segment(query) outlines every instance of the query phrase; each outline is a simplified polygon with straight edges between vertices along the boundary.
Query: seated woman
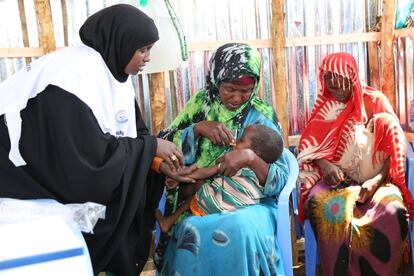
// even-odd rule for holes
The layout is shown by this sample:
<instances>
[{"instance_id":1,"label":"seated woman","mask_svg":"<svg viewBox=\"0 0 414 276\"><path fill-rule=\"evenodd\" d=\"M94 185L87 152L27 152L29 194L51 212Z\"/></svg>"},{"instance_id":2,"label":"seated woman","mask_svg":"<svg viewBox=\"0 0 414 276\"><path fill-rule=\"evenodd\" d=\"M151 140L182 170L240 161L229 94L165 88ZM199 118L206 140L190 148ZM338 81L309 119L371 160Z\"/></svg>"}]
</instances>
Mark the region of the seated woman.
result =
<instances>
[{"instance_id":1,"label":"seated woman","mask_svg":"<svg viewBox=\"0 0 414 276\"><path fill-rule=\"evenodd\" d=\"M210 59L209 71L206 77L206 87L195 94L189 101L168 129L162 132L161 136L181 146L186 164L196 163L198 167L208 167L216 163L216 159L222 156L218 161L222 163L218 172L227 176L234 176L242 167L249 167L256 175L266 197L261 204L254 205L231 212L210 215L201 217L191 216L180 220L174 228L163 261L158 249L154 260L163 266L163 273L169 275L176 273L183 275L258 275L262 272L266 275L284 274L283 266L275 236L277 219L276 215L277 205L275 199L284 187L288 174L288 166L284 153L276 162L269 164L264 161L250 149L235 149L223 155L227 150L232 138L231 130L242 130L252 124L261 124L281 133L274 109L258 98L261 68L260 54L248 45L231 43L220 47ZM167 194L166 215L172 214L177 207L176 203L178 196Z\"/></svg>"},{"instance_id":2,"label":"seated woman","mask_svg":"<svg viewBox=\"0 0 414 276\"><path fill-rule=\"evenodd\" d=\"M156 211L156 217L163 232L167 232L183 212L191 209L192 214L200 216L227 211L233 211L240 208L259 203L267 196L263 193L264 187L258 183L260 182L254 172L247 167L238 171L236 175L229 177L218 173L222 163L219 163L211 167L199 168L187 175L187 177L198 180L192 184L182 184L182 195L184 192L185 202L174 213L169 216L163 216L158 208ZM269 164L273 163L280 158L283 151L283 142L282 138L278 133L263 125L248 125L239 141L235 144L234 149L243 149L247 148L252 150L262 159ZM168 182L174 184L168 188L175 188L179 183L171 178Z\"/></svg>"},{"instance_id":3,"label":"seated woman","mask_svg":"<svg viewBox=\"0 0 414 276\"><path fill-rule=\"evenodd\" d=\"M413 201L405 182L405 153L406 141L398 119L386 97L380 92L370 87L361 84L355 59L347 53L336 53L327 56L323 61L320 70L319 78L321 89L309 122L301 137L298 158L300 168L301 192L301 200L299 217L302 222L306 214L309 218L316 235L321 262L324 275L396 275L407 238L408 224L407 212L413 218Z\"/></svg>"}]
</instances>

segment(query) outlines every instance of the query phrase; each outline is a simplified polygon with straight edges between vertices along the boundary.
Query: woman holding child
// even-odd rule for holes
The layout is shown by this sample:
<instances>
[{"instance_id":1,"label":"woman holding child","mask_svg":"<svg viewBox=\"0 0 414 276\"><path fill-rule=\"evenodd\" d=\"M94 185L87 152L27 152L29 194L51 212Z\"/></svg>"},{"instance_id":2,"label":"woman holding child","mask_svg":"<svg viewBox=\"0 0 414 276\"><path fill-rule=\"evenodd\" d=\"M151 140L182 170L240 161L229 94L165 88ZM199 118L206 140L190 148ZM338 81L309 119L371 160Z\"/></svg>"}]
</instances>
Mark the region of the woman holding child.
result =
<instances>
[{"instance_id":1,"label":"woman holding child","mask_svg":"<svg viewBox=\"0 0 414 276\"><path fill-rule=\"evenodd\" d=\"M280 253L274 236L277 220L275 213L277 206L274 199L284 187L289 173L287 163L283 154L275 163L268 164L249 148L228 150L233 138L239 138L247 126L254 124L265 125L280 134L281 130L274 109L258 98L261 69L260 54L248 45L231 43L221 46L211 58L205 86L192 97L168 129L161 132L160 136L171 141L182 148L186 165L195 163L199 167L209 167L219 163L219 173L226 176L234 176L242 167L249 167L256 175L263 188L264 197L259 201L263 203L234 211L200 217L194 216L184 218L175 226L162 264L164 274L171 275L177 272L181 275L258 275L262 273L269 275L284 274ZM167 195L166 214L174 212L180 200L175 192L181 191L179 187ZM233 137L234 130L238 130L238 137Z\"/></svg>"},{"instance_id":2,"label":"woman holding child","mask_svg":"<svg viewBox=\"0 0 414 276\"><path fill-rule=\"evenodd\" d=\"M396 275L407 238L408 226L408 217L413 218L414 213L412 197L405 184L405 153L406 141L398 120L388 100L381 92L362 84L359 78L356 60L348 53L336 53L327 56L323 61L320 70L319 78L321 89L309 122L301 136L298 159L300 168L301 191L300 220L308 216L316 235L321 262L324 275Z\"/></svg>"}]
</instances>

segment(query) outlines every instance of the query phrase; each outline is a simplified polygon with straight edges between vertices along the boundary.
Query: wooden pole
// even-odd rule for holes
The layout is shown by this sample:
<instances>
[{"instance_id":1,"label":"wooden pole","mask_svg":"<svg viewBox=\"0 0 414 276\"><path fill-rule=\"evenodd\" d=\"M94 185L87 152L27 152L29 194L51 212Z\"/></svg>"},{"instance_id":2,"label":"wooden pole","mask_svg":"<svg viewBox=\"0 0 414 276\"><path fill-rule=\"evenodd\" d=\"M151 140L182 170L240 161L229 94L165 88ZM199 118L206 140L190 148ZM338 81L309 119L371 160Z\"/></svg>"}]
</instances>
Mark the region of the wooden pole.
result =
<instances>
[{"instance_id":1,"label":"wooden pole","mask_svg":"<svg viewBox=\"0 0 414 276\"><path fill-rule=\"evenodd\" d=\"M166 126L165 122L166 114L166 104L165 89L164 85L165 83L164 76L164 72L154 73L149 75L150 102L151 106L151 117L152 133L156 135L161 130Z\"/></svg>"},{"instance_id":2,"label":"wooden pole","mask_svg":"<svg viewBox=\"0 0 414 276\"><path fill-rule=\"evenodd\" d=\"M395 17L395 0L383 0L382 10L381 29L381 90L386 96L390 102L394 110L396 110L395 81L394 66L394 57L393 53Z\"/></svg>"},{"instance_id":3,"label":"wooden pole","mask_svg":"<svg viewBox=\"0 0 414 276\"><path fill-rule=\"evenodd\" d=\"M67 9L66 0L61 0L61 4L62 18L63 27L64 41L64 46L68 46L69 45L68 38L68 16Z\"/></svg>"},{"instance_id":4,"label":"wooden pole","mask_svg":"<svg viewBox=\"0 0 414 276\"><path fill-rule=\"evenodd\" d=\"M284 133L284 141L288 147L288 137L289 133L287 107L287 93L286 70L286 61L285 46L286 42L285 33L285 16L284 12L285 0L272 0L272 20L271 24L272 30L272 48L274 60L274 74L276 104L276 111Z\"/></svg>"},{"instance_id":5,"label":"wooden pole","mask_svg":"<svg viewBox=\"0 0 414 276\"><path fill-rule=\"evenodd\" d=\"M50 4L49 0L34 0L35 7L38 24L39 42L40 47L42 47L45 55L46 54L56 50L56 43L54 33L53 23L51 11Z\"/></svg>"},{"instance_id":6,"label":"wooden pole","mask_svg":"<svg viewBox=\"0 0 414 276\"><path fill-rule=\"evenodd\" d=\"M376 42L368 42L367 47L368 45L368 52L369 68L368 68L370 75L370 80L369 85L377 89L381 89L380 85L379 68L379 57L378 59L379 54L378 47L378 43Z\"/></svg>"},{"instance_id":7,"label":"wooden pole","mask_svg":"<svg viewBox=\"0 0 414 276\"><path fill-rule=\"evenodd\" d=\"M24 47L29 47L29 40L28 36L27 23L26 18L24 1L22 0L18 0L18 4L20 20L21 24L22 34L22 38ZM26 65L31 63L31 58L29 57L25 57L25 61Z\"/></svg>"},{"instance_id":8,"label":"wooden pole","mask_svg":"<svg viewBox=\"0 0 414 276\"><path fill-rule=\"evenodd\" d=\"M285 50L286 48L285 26L285 13L284 15L285 0L272 0L272 20L271 24L272 32L272 48L274 60L273 62L274 66L274 82L276 102L276 111L283 131L285 144L288 148L289 145L289 130L288 125L287 102L287 92L286 69L286 55ZM293 230L292 245L292 260L295 266L298 259L298 249L296 241L296 234ZM294 223L291 220L291 229L295 229Z\"/></svg>"},{"instance_id":9,"label":"wooden pole","mask_svg":"<svg viewBox=\"0 0 414 276\"><path fill-rule=\"evenodd\" d=\"M138 103L143 121L146 122L145 102L144 90L143 79L143 78L141 74L136 76L137 80L138 89L139 97L139 101Z\"/></svg>"}]
</instances>

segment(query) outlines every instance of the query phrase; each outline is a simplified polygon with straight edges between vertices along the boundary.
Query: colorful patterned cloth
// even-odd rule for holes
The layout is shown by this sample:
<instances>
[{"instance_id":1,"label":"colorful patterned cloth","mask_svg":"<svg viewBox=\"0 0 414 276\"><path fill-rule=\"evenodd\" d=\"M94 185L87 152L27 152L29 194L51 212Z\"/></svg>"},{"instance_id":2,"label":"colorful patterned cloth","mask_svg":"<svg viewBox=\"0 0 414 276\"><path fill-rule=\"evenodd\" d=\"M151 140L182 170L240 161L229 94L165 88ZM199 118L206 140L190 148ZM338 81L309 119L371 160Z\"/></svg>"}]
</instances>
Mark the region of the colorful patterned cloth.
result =
<instances>
[{"instance_id":1,"label":"colorful patterned cloth","mask_svg":"<svg viewBox=\"0 0 414 276\"><path fill-rule=\"evenodd\" d=\"M385 275L397 275L407 238L408 229L407 214L399 189L391 183L384 184L378 189L371 200L364 204L355 204L355 200L359 186L351 186L347 188L334 190L322 181L312 188L309 194L309 205L310 221L315 232L318 246L318 250L324 275Z\"/></svg>"},{"instance_id":2,"label":"colorful patterned cloth","mask_svg":"<svg viewBox=\"0 0 414 276\"><path fill-rule=\"evenodd\" d=\"M245 44L230 43L220 47L210 59L209 70L206 79L206 86L191 97L182 110L177 116L168 128L160 132L159 136L165 139L172 141L180 146L186 158L186 163L191 164L195 163L200 167L204 167L214 165L215 160L228 150L228 147L214 145L209 139L202 137L198 139L194 139L193 130L194 125L201 121L214 121L224 123L229 129L238 130L245 124L246 118L252 108L260 113L265 118L272 121L273 128L280 132L280 129L276 115L272 107L267 104L258 97L258 93L260 82L261 63L260 54L250 46ZM218 87L221 82L237 79L243 76L250 76L255 79L256 84L249 100L237 109L233 111L228 110L222 103L219 94Z\"/></svg>"},{"instance_id":3,"label":"colorful patterned cloth","mask_svg":"<svg viewBox=\"0 0 414 276\"><path fill-rule=\"evenodd\" d=\"M304 220L304 205L307 200L309 208L307 212L317 234L318 248L325 275L375 275L369 273L374 271L379 275L395 275L401 253L407 234L408 225L407 210L411 218L414 214L413 201L405 182L405 158L406 140L403 132L388 100L381 92L361 84L355 59L347 53L330 54L324 59L320 68L319 78L321 89L309 122L301 137L298 158L300 170L301 192L299 215L300 221ZM387 158L390 162L389 174L385 182L366 203L355 205L355 193L338 187L334 188L326 185L322 179L323 173L313 160L326 159L336 165L353 180L354 185L359 185L378 174ZM326 87L323 77L327 71L352 81L352 95L347 103L338 102Z\"/></svg>"},{"instance_id":4,"label":"colorful patterned cloth","mask_svg":"<svg viewBox=\"0 0 414 276\"><path fill-rule=\"evenodd\" d=\"M154 260L159 268L164 264L164 274L170 275L216 275L217 268L223 274L227 271L229 275L259 275L261 270L267 275L283 275L283 268L277 243L275 239L277 206L274 201L285 185L288 173L287 160L283 154L280 159L270 165L266 182L263 187L263 194L268 198L263 204L246 207L231 213L224 213L199 217L182 218L174 228L164 261L162 247L167 245L168 236L163 234L155 255ZM196 163L200 168L213 165L216 159L225 153L229 148L213 144L210 140L202 137L195 139L193 129L196 123L205 120L222 122L230 129L239 129L239 138L247 126L253 124L261 124L267 126L281 134L281 130L273 108L258 98L257 92L259 88L261 67L260 54L248 45L231 43L224 45L218 49L211 59L207 76L206 87L192 97L168 129L161 132L160 136L181 146L187 164ZM252 76L256 82L254 90L249 100L235 111L227 110L221 102L218 89L219 85L222 81L230 81L243 76ZM177 209L177 193L167 193L166 216ZM181 243L191 236L187 229L191 229L192 233L196 233L193 237L198 237L195 251Z\"/></svg>"}]
</instances>

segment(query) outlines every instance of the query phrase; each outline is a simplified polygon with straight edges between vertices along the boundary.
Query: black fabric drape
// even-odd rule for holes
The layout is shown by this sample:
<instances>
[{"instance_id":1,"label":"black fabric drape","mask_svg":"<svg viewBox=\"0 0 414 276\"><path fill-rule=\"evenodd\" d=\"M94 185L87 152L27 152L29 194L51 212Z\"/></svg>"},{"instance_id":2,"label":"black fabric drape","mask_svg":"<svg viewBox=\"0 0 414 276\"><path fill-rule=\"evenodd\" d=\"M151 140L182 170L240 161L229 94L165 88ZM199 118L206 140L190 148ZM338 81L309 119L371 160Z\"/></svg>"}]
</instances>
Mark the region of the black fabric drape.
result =
<instances>
[{"instance_id":1,"label":"black fabric drape","mask_svg":"<svg viewBox=\"0 0 414 276\"><path fill-rule=\"evenodd\" d=\"M100 203L107 207L106 220L99 220L92 234L84 234L91 256L95 273L107 269L116 275L139 275L135 263L145 262L148 255L150 237L154 224L154 212L163 190L161 176L152 173L148 174L149 168L156 150L156 138L150 135L142 120L138 106L136 108L138 138L119 138L103 133L89 107L73 95L55 86L49 85L43 92L29 101L27 107L21 111L22 123L22 132L20 142L20 151L27 165L20 167L15 167L8 157L10 146L8 132L3 116L0 117L0 197L7 197L23 199L52 198L62 203L82 203L88 201Z\"/></svg>"}]
</instances>

